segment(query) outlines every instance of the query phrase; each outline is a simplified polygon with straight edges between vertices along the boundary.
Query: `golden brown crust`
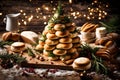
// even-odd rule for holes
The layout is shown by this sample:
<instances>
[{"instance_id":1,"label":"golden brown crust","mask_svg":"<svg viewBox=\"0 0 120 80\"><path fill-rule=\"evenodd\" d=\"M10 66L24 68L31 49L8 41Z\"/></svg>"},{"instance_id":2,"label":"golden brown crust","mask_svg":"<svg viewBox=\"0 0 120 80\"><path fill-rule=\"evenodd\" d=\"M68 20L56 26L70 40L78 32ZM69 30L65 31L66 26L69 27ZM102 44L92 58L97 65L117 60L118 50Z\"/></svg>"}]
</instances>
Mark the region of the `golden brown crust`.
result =
<instances>
[{"instance_id":1,"label":"golden brown crust","mask_svg":"<svg viewBox=\"0 0 120 80\"><path fill-rule=\"evenodd\" d=\"M60 38L59 41L61 43L71 43L72 41L72 39L68 37L63 37L65 38Z\"/></svg>"},{"instance_id":2,"label":"golden brown crust","mask_svg":"<svg viewBox=\"0 0 120 80\"><path fill-rule=\"evenodd\" d=\"M75 59L72 65L74 69L79 70L87 70L91 68L91 62L88 58L84 57L80 57L80 58Z\"/></svg>"},{"instance_id":3,"label":"golden brown crust","mask_svg":"<svg viewBox=\"0 0 120 80\"><path fill-rule=\"evenodd\" d=\"M77 52L77 49L73 47L67 50L68 55L69 53L73 53Z\"/></svg>"},{"instance_id":4,"label":"golden brown crust","mask_svg":"<svg viewBox=\"0 0 120 80\"><path fill-rule=\"evenodd\" d=\"M20 40L20 34L18 33L12 33L11 40L16 41Z\"/></svg>"},{"instance_id":5,"label":"golden brown crust","mask_svg":"<svg viewBox=\"0 0 120 80\"><path fill-rule=\"evenodd\" d=\"M66 50L60 49L55 49L54 51L53 49L53 54L58 55L56 56L61 56L66 54L68 52Z\"/></svg>"},{"instance_id":6,"label":"golden brown crust","mask_svg":"<svg viewBox=\"0 0 120 80\"><path fill-rule=\"evenodd\" d=\"M63 24L57 24L54 26L54 30L61 30L65 29L65 25Z\"/></svg>"},{"instance_id":7,"label":"golden brown crust","mask_svg":"<svg viewBox=\"0 0 120 80\"><path fill-rule=\"evenodd\" d=\"M55 46L53 45L49 45L45 44L44 47L45 50L51 50L55 49Z\"/></svg>"},{"instance_id":8,"label":"golden brown crust","mask_svg":"<svg viewBox=\"0 0 120 80\"><path fill-rule=\"evenodd\" d=\"M16 52L20 52L24 50L25 50L25 43L21 42L13 42L15 43L11 44L11 51Z\"/></svg>"},{"instance_id":9,"label":"golden brown crust","mask_svg":"<svg viewBox=\"0 0 120 80\"><path fill-rule=\"evenodd\" d=\"M65 37L69 35L69 31L65 30L67 31L56 31L55 35L59 37Z\"/></svg>"},{"instance_id":10,"label":"golden brown crust","mask_svg":"<svg viewBox=\"0 0 120 80\"><path fill-rule=\"evenodd\" d=\"M12 32L5 32L7 33L3 33L2 36L2 40L5 41L10 40L11 36L12 36Z\"/></svg>"},{"instance_id":11,"label":"golden brown crust","mask_svg":"<svg viewBox=\"0 0 120 80\"><path fill-rule=\"evenodd\" d=\"M46 37L49 39L58 39L58 38L55 34L47 33Z\"/></svg>"},{"instance_id":12,"label":"golden brown crust","mask_svg":"<svg viewBox=\"0 0 120 80\"><path fill-rule=\"evenodd\" d=\"M107 47L107 48L112 46L114 44L113 41L109 40L111 41L106 42L105 47Z\"/></svg>"},{"instance_id":13,"label":"golden brown crust","mask_svg":"<svg viewBox=\"0 0 120 80\"><path fill-rule=\"evenodd\" d=\"M74 37L76 38L72 38L72 43L80 43L80 37Z\"/></svg>"},{"instance_id":14,"label":"golden brown crust","mask_svg":"<svg viewBox=\"0 0 120 80\"><path fill-rule=\"evenodd\" d=\"M72 46L72 43L59 43L56 47L56 48L61 49L68 49L72 48L73 44Z\"/></svg>"},{"instance_id":15,"label":"golden brown crust","mask_svg":"<svg viewBox=\"0 0 120 80\"><path fill-rule=\"evenodd\" d=\"M87 21L86 23L82 25L81 30L82 31L85 27L85 26L89 24Z\"/></svg>"},{"instance_id":16,"label":"golden brown crust","mask_svg":"<svg viewBox=\"0 0 120 80\"><path fill-rule=\"evenodd\" d=\"M46 39L45 43L48 45L55 45L59 43L59 41L58 40L54 40Z\"/></svg>"}]
</instances>

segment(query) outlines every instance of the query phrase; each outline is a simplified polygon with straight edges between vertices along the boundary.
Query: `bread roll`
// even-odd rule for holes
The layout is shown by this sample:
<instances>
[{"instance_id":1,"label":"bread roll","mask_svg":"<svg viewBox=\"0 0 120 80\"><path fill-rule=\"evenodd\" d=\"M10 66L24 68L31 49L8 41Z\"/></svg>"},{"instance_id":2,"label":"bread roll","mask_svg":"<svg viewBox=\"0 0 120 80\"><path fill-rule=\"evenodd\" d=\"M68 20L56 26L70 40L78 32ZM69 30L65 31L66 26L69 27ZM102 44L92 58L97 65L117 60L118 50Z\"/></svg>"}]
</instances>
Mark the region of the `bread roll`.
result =
<instances>
[{"instance_id":1,"label":"bread roll","mask_svg":"<svg viewBox=\"0 0 120 80\"><path fill-rule=\"evenodd\" d=\"M72 46L72 43L60 43L58 44L57 44L56 48L61 49L68 49L72 48L73 44Z\"/></svg>"},{"instance_id":2,"label":"bread roll","mask_svg":"<svg viewBox=\"0 0 120 80\"><path fill-rule=\"evenodd\" d=\"M68 52L66 50L62 49L55 49L54 51L53 49L53 54L58 55L56 56L61 56L66 54Z\"/></svg>"},{"instance_id":3,"label":"bread roll","mask_svg":"<svg viewBox=\"0 0 120 80\"><path fill-rule=\"evenodd\" d=\"M12 32L6 32L2 34L2 40L5 41L10 40L11 36L12 36Z\"/></svg>"},{"instance_id":4,"label":"bread roll","mask_svg":"<svg viewBox=\"0 0 120 80\"><path fill-rule=\"evenodd\" d=\"M72 43L80 43L80 38L78 37L74 37L76 38L72 38Z\"/></svg>"},{"instance_id":5,"label":"bread roll","mask_svg":"<svg viewBox=\"0 0 120 80\"><path fill-rule=\"evenodd\" d=\"M20 39L20 34L18 33L12 33L11 40L15 41L19 41Z\"/></svg>"},{"instance_id":6,"label":"bread roll","mask_svg":"<svg viewBox=\"0 0 120 80\"><path fill-rule=\"evenodd\" d=\"M10 46L11 51L16 52L21 52L25 50L25 43L21 42L15 42L11 44L11 48Z\"/></svg>"},{"instance_id":7,"label":"bread roll","mask_svg":"<svg viewBox=\"0 0 120 80\"><path fill-rule=\"evenodd\" d=\"M68 27L73 25L73 23L71 21L70 23L66 23L65 26Z\"/></svg>"},{"instance_id":8,"label":"bread roll","mask_svg":"<svg viewBox=\"0 0 120 80\"><path fill-rule=\"evenodd\" d=\"M77 49L73 47L67 50L68 55L69 54L72 54L78 51L77 50Z\"/></svg>"},{"instance_id":9,"label":"bread roll","mask_svg":"<svg viewBox=\"0 0 120 80\"><path fill-rule=\"evenodd\" d=\"M44 41L40 40L39 41L39 45L44 45L46 43Z\"/></svg>"},{"instance_id":10,"label":"bread roll","mask_svg":"<svg viewBox=\"0 0 120 80\"><path fill-rule=\"evenodd\" d=\"M74 32L76 28L76 26L71 26L67 28L66 29L70 32Z\"/></svg>"},{"instance_id":11,"label":"bread roll","mask_svg":"<svg viewBox=\"0 0 120 80\"><path fill-rule=\"evenodd\" d=\"M69 36L70 38L74 38L78 36L78 33L76 32L72 32L74 33L70 33Z\"/></svg>"},{"instance_id":12,"label":"bread roll","mask_svg":"<svg viewBox=\"0 0 120 80\"><path fill-rule=\"evenodd\" d=\"M84 57L80 57L80 58L75 59L72 65L72 67L76 70L87 70L91 68L91 62L88 58Z\"/></svg>"},{"instance_id":13,"label":"bread roll","mask_svg":"<svg viewBox=\"0 0 120 80\"><path fill-rule=\"evenodd\" d=\"M43 55L47 57L54 51L49 51L44 49L43 51Z\"/></svg>"},{"instance_id":14,"label":"bread roll","mask_svg":"<svg viewBox=\"0 0 120 80\"><path fill-rule=\"evenodd\" d=\"M69 35L69 31L65 30L67 31L56 31L55 35L59 37L65 37Z\"/></svg>"},{"instance_id":15,"label":"bread roll","mask_svg":"<svg viewBox=\"0 0 120 80\"><path fill-rule=\"evenodd\" d=\"M61 43L71 43L72 41L72 39L68 37L63 37L65 38L60 38L59 41Z\"/></svg>"},{"instance_id":16,"label":"bread roll","mask_svg":"<svg viewBox=\"0 0 120 80\"><path fill-rule=\"evenodd\" d=\"M54 30L61 30L65 29L65 25L63 24L57 24L54 26Z\"/></svg>"},{"instance_id":17,"label":"bread roll","mask_svg":"<svg viewBox=\"0 0 120 80\"><path fill-rule=\"evenodd\" d=\"M112 40L116 40L120 38L119 34L115 33L110 33L106 35L109 37L111 37Z\"/></svg>"},{"instance_id":18,"label":"bread roll","mask_svg":"<svg viewBox=\"0 0 120 80\"><path fill-rule=\"evenodd\" d=\"M48 57L48 60L51 61L55 61L59 59L57 56L53 56L55 57Z\"/></svg>"},{"instance_id":19,"label":"bread roll","mask_svg":"<svg viewBox=\"0 0 120 80\"><path fill-rule=\"evenodd\" d=\"M75 48L79 48L81 45L81 43L74 43L73 46Z\"/></svg>"},{"instance_id":20,"label":"bread roll","mask_svg":"<svg viewBox=\"0 0 120 80\"><path fill-rule=\"evenodd\" d=\"M107 48L112 46L114 43L114 42L110 40L111 41L106 42L105 47L107 47Z\"/></svg>"},{"instance_id":21,"label":"bread roll","mask_svg":"<svg viewBox=\"0 0 120 80\"><path fill-rule=\"evenodd\" d=\"M95 44L98 45L105 45L106 42L110 40L110 38L108 37L104 37L100 39L95 41Z\"/></svg>"},{"instance_id":22,"label":"bread roll","mask_svg":"<svg viewBox=\"0 0 120 80\"><path fill-rule=\"evenodd\" d=\"M59 41L58 40L54 40L46 39L45 43L48 45L55 45L59 43Z\"/></svg>"},{"instance_id":23,"label":"bread roll","mask_svg":"<svg viewBox=\"0 0 120 80\"><path fill-rule=\"evenodd\" d=\"M48 26L52 28L55 26L55 23L50 23L46 26Z\"/></svg>"},{"instance_id":24,"label":"bread roll","mask_svg":"<svg viewBox=\"0 0 120 80\"><path fill-rule=\"evenodd\" d=\"M47 25L46 27L45 25L45 31L49 33L53 34L57 31L55 30L54 29L54 28Z\"/></svg>"},{"instance_id":25,"label":"bread roll","mask_svg":"<svg viewBox=\"0 0 120 80\"><path fill-rule=\"evenodd\" d=\"M96 53L96 55L103 58L104 59L109 60L111 57L110 58L111 54L110 56L110 51L105 48L103 49L99 49Z\"/></svg>"},{"instance_id":26,"label":"bread roll","mask_svg":"<svg viewBox=\"0 0 120 80\"><path fill-rule=\"evenodd\" d=\"M63 62L64 61L71 59L71 56L66 54L67 55L60 56L60 58Z\"/></svg>"},{"instance_id":27,"label":"bread roll","mask_svg":"<svg viewBox=\"0 0 120 80\"><path fill-rule=\"evenodd\" d=\"M74 54L73 52L72 59L75 59L79 57L79 53L76 51Z\"/></svg>"},{"instance_id":28,"label":"bread roll","mask_svg":"<svg viewBox=\"0 0 120 80\"><path fill-rule=\"evenodd\" d=\"M38 39L38 34L32 31L25 31L21 32L21 38L22 38L24 42L28 43L35 44Z\"/></svg>"},{"instance_id":29,"label":"bread roll","mask_svg":"<svg viewBox=\"0 0 120 80\"><path fill-rule=\"evenodd\" d=\"M55 49L55 46L53 45L49 45L45 44L44 47L45 50L51 50Z\"/></svg>"},{"instance_id":30,"label":"bread roll","mask_svg":"<svg viewBox=\"0 0 120 80\"><path fill-rule=\"evenodd\" d=\"M37 50L43 50L44 49L44 45L42 45L38 44L35 48Z\"/></svg>"},{"instance_id":31,"label":"bread roll","mask_svg":"<svg viewBox=\"0 0 120 80\"><path fill-rule=\"evenodd\" d=\"M46 36L47 38L53 40L54 39L58 39L60 37L58 37L54 34L48 33Z\"/></svg>"}]
</instances>

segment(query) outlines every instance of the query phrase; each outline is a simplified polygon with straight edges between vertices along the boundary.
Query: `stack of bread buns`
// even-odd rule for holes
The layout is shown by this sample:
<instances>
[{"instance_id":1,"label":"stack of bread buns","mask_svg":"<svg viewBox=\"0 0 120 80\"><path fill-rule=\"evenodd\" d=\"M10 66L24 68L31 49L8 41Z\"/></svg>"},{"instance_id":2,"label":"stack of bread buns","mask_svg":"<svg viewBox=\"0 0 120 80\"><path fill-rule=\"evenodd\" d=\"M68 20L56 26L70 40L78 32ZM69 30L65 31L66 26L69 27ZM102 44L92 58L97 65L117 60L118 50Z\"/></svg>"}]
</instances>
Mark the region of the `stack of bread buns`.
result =
<instances>
[{"instance_id":1,"label":"stack of bread buns","mask_svg":"<svg viewBox=\"0 0 120 80\"><path fill-rule=\"evenodd\" d=\"M81 36L81 41L86 43L90 43L95 41L96 37L95 39L95 31L98 26L98 24L94 24L89 22L87 22L84 24L83 25L81 28L81 34L80 38Z\"/></svg>"},{"instance_id":2,"label":"stack of bread buns","mask_svg":"<svg viewBox=\"0 0 120 80\"><path fill-rule=\"evenodd\" d=\"M76 29L77 28L76 25L71 22L67 16L62 13L62 11L59 13L57 10L55 14L56 15L54 15L45 27L42 33L42 37L40 38L39 43L36 47L37 50L42 50L43 52L43 56L44 56L49 60L59 60L57 59L64 61L69 60L71 61L69 62L74 61L69 59L74 59L79 56L78 50L79 50L81 44L80 41L80 36L79 38L78 33Z\"/></svg>"}]
</instances>

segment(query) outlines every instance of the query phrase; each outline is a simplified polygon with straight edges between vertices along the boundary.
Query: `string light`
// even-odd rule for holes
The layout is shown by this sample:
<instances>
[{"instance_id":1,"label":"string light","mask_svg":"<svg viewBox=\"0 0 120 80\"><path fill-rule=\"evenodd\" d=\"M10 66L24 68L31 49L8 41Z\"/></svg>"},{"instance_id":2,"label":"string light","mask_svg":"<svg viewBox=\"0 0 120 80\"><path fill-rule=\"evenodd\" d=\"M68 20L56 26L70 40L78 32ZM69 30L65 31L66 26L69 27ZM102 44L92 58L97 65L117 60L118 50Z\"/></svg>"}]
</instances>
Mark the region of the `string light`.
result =
<instances>
[{"instance_id":1,"label":"string light","mask_svg":"<svg viewBox=\"0 0 120 80\"><path fill-rule=\"evenodd\" d=\"M71 6L69 6L69 11L67 11L67 15L68 17L76 20L84 18L84 19L88 20L92 20L96 19L97 20L101 20L105 18L108 14L107 12L108 4L101 4L103 3L96 1L98 0L94 0L85 10L87 11L80 11ZM51 16L55 13L56 7L57 6L52 6L43 4L41 9L41 7L38 7L33 10L35 11L31 10L30 10L28 14L27 10L22 9L18 11L23 14L21 16L21 20L19 20L18 25L26 25L28 24L33 20L31 19L35 20L33 19L42 20L40 21L44 20L43 21L42 24L46 25ZM73 5L74 4L70 4L73 3L73 0L69 0L69 4ZM50 1L50 4L53 4L53 1ZM1 16L3 14L1 13L0 13ZM30 2L33 0L29 0Z\"/></svg>"}]
</instances>

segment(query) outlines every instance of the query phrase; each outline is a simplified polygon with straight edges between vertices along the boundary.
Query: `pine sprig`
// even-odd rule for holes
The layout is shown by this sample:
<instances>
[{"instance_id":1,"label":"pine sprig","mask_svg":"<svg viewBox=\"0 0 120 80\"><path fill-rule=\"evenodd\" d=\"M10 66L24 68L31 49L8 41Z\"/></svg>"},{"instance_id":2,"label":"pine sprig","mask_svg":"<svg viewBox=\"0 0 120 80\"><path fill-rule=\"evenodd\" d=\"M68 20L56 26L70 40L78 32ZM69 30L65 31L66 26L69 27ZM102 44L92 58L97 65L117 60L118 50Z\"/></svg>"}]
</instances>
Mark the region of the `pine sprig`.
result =
<instances>
[{"instance_id":1,"label":"pine sprig","mask_svg":"<svg viewBox=\"0 0 120 80\"><path fill-rule=\"evenodd\" d=\"M3 48L4 48L5 45L10 45L14 42L12 41L0 41L0 47Z\"/></svg>"},{"instance_id":2,"label":"pine sprig","mask_svg":"<svg viewBox=\"0 0 120 80\"><path fill-rule=\"evenodd\" d=\"M18 56L20 55L14 54L10 54L6 52L7 53L4 53L0 54L0 60L1 58L2 62L11 61L16 64L19 64L26 61L26 59L22 57Z\"/></svg>"},{"instance_id":3,"label":"pine sprig","mask_svg":"<svg viewBox=\"0 0 120 80\"><path fill-rule=\"evenodd\" d=\"M95 48L90 47L88 44L85 44L81 45L81 50L80 55L86 57L90 58L92 61L92 70L96 71L98 73L102 73L107 74L107 69L103 63L103 62L102 58L95 55L95 54L98 50L100 48L95 47Z\"/></svg>"}]
</instances>

